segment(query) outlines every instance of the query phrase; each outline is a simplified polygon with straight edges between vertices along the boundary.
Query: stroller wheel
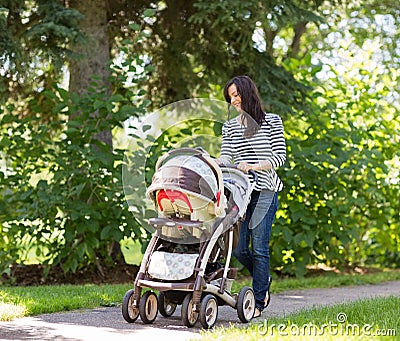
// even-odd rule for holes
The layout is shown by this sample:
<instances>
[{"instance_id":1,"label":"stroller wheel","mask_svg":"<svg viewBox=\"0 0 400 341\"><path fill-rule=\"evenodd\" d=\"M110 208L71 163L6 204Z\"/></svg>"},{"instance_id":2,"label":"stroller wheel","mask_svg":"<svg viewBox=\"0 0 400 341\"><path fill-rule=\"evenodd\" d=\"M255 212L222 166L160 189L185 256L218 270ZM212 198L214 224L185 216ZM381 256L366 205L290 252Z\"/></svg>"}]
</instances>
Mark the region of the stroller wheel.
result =
<instances>
[{"instance_id":1,"label":"stroller wheel","mask_svg":"<svg viewBox=\"0 0 400 341\"><path fill-rule=\"evenodd\" d=\"M203 298L203 299L201 304L199 317L202 327L206 329L209 329L213 327L217 319L218 315L218 303L216 299L213 295L209 294Z\"/></svg>"},{"instance_id":2,"label":"stroller wheel","mask_svg":"<svg viewBox=\"0 0 400 341\"><path fill-rule=\"evenodd\" d=\"M161 315L165 317L169 317L172 316L176 309L177 305L176 303L172 303L165 295L163 292L159 292L158 297L158 308Z\"/></svg>"},{"instance_id":3,"label":"stroller wheel","mask_svg":"<svg viewBox=\"0 0 400 341\"><path fill-rule=\"evenodd\" d=\"M248 323L252 318L254 314L255 308L255 299L253 290L249 287L245 285L240 291L238 295L237 304L237 313L240 320L244 323Z\"/></svg>"},{"instance_id":4,"label":"stroller wheel","mask_svg":"<svg viewBox=\"0 0 400 341\"><path fill-rule=\"evenodd\" d=\"M155 321L158 311L158 304L157 297L154 292L148 291L146 292L145 292L140 300L139 308L139 312L141 319L145 324L149 324Z\"/></svg>"},{"instance_id":5,"label":"stroller wheel","mask_svg":"<svg viewBox=\"0 0 400 341\"><path fill-rule=\"evenodd\" d=\"M128 323L132 323L135 322L139 315L139 308L133 306L133 301L134 289L129 290L125 293L122 303L122 314L124 318Z\"/></svg>"},{"instance_id":6,"label":"stroller wheel","mask_svg":"<svg viewBox=\"0 0 400 341\"><path fill-rule=\"evenodd\" d=\"M192 293L188 293L185 297L182 303L181 314L182 321L185 326L189 327L193 327L196 323L198 319L199 314L197 312L193 310L193 306Z\"/></svg>"}]
</instances>

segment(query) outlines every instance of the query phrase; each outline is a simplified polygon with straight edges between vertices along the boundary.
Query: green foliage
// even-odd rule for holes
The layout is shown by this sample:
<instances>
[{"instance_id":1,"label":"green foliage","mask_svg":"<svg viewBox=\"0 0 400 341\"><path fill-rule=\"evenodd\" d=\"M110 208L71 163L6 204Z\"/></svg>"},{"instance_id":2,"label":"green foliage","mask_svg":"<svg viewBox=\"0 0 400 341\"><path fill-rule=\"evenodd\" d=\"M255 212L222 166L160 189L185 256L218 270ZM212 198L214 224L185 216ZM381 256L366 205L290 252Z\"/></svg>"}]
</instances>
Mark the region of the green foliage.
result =
<instances>
[{"instance_id":1,"label":"green foliage","mask_svg":"<svg viewBox=\"0 0 400 341\"><path fill-rule=\"evenodd\" d=\"M140 237L141 232L131 213L127 209L122 190L121 175L121 166L123 158L123 150L110 151L110 147L98 141L95 136L98 132L120 124L119 120L124 118L120 112L110 120L109 115L117 106L130 103L120 96L112 96L106 99L93 83L93 91L83 98L74 97L70 98L67 92L55 86L52 93L44 94L45 98L53 104L53 113L64 118L47 125L38 125L35 118L19 119L9 111L2 114L2 121L8 122L8 134L3 135L0 144L6 156L8 175L2 178L3 206L1 212L3 229L7 229L6 238L14 238L15 244L5 243L9 249L8 254L14 261L18 258L20 242L25 239L37 247L37 255L45 259L47 263L57 264L61 263L65 271L74 271L78 268L95 262L97 258L106 264L111 262L111 249L112 241L118 242L125 237L133 236ZM82 114L72 119L67 119L79 109ZM131 106L133 112L139 112L138 108ZM2 261L2 272L7 264ZM97 112L96 116L91 114Z\"/></svg>"},{"instance_id":2,"label":"green foliage","mask_svg":"<svg viewBox=\"0 0 400 341\"><path fill-rule=\"evenodd\" d=\"M399 263L399 159L398 150L400 131L398 100L398 59L393 57L398 46L398 31L384 28L396 26L399 17L397 7L386 2L365 1L365 7L349 1L349 19L344 21L350 29L337 28L336 6L326 2L270 1L259 2L171 1L158 3L148 10L148 1L138 1L133 5L110 2L109 14L124 12L126 16L114 16L110 28L113 53L118 56L111 64L113 92L110 96L94 81L86 97L72 95L54 83L60 81L60 64L54 63L56 55L63 59L74 41L81 42L77 26L80 14L53 0L32 2L18 1L0 1L1 55L3 81L0 86L4 101L0 109L1 127L0 149L3 160L0 173L0 272L20 260L20 245L35 245L39 255L49 263L62 263L65 270L73 270L99 260L109 262L111 243L131 236L140 239L143 231L128 209L124 196L121 172L125 150L112 149L96 139L103 131L119 127L126 118L142 114L152 99L155 106L190 97L209 97L211 93L221 95L221 86L234 74L245 73L254 78L269 109L284 116L288 147L288 163L279 172L287 186L280 196L280 209L273 233L272 268L283 273L301 276L307 271L306 266L321 263L334 266L374 264L396 267ZM146 170L148 184L157 158L163 151L179 145L186 137L195 135L203 122L193 120L170 128L159 136L148 136L147 142L136 138L135 172L142 176ZM309 22L314 23L296 60L289 58L294 43L302 37L301 30ZM139 211L146 211L145 197L138 195L145 183L132 181L132 195ZM186 146L201 145L215 156L215 146L195 137ZM205 134L219 136L220 123L203 128ZM252 39L255 32L261 33L266 46L264 50ZM322 64L325 57L338 61L336 67ZM340 72L355 55L359 62ZM321 19L313 12L329 13L320 27ZM146 82L148 93L137 85ZM321 65L315 65L315 59L321 59ZM279 51L272 45L279 41ZM295 40L293 31L300 32ZM145 149L145 142L153 146Z\"/></svg>"},{"instance_id":3,"label":"green foliage","mask_svg":"<svg viewBox=\"0 0 400 341\"><path fill-rule=\"evenodd\" d=\"M281 195L281 210L273 234L273 266L283 272L300 276L305 274L307 265L322 263L337 267L376 264L396 267L398 263L399 243L399 203L400 187L394 171L398 166L397 146L400 142L398 136L400 125L396 108L389 105L390 94L384 86L372 92L366 90L377 82L378 75L376 71L369 73L360 66L360 73L369 76L364 78L347 78L344 82L339 75L318 87L314 76L321 68L312 64L309 57L300 62L294 59L287 63L288 68L302 70L297 75L304 82L314 82L314 102L310 104L310 111L285 122L288 144L288 164L281 172L287 187ZM390 82L384 75L379 82Z\"/></svg>"},{"instance_id":4,"label":"green foliage","mask_svg":"<svg viewBox=\"0 0 400 341\"><path fill-rule=\"evenodd\" d=\"M0 228L2 232L0 242L0 272L8 271L11 264L24 261L21 248L34 246L38 257L51 265L61 264L65 271L73 271L94 263L100 266L113 264L112 246L127 237L141 240L143 232L126 204L122 183L122 169L124 149L114 149L98 140L97 136L107 130L122 126L125 119L143 114L148 103L142 99L144 93L136 86L142 76L138 75L134 82L127 83L128 74L135 73L135 66L143 62L134 54L125 56L125 64L123 68L116 64L112 64L113 76L110 80L119 92L107 97L106 92L94 79L87 94L79 97L66 91L55 84L27 100L25 105L32 113L22 118L18 115L22 109L11 104L2 106L0 111L2 135L0 139L0 148L5 167L0 173L1 180L0 195ZM43 124L43 112L52 115L51 120ZM140 39L141 33L136 31L135 39ZM123 47L129 49L129 43Z\"/></svg>"},{"instance_id":5,"label":"green foliage","mask_svg":"<svg viewBox=\"0 0 400 341\"><path fill-rule=\"evenodd\" d=\"M249 74L260 86L260 91L267 108L282 115L287 115L302 107L307 91L306 87L294 79L290 72L278 65L271 50L256 46L261 42L255 42L253 36L257 32L261 31L262 38L271 49L276 31L285 28L289 29L299 22L321 20L311 10L305 9L294 1L242 1L234 0L229 2L208 0L175 0L154 4L155 11L151 19L143 22L150 34L144 42L136 47L137 51L145 52L154 70L150 75L146 84L150 88L149 95L155 108L180 100L195 97L221 96L218 86L222 86L232 77L239 74ZM131 15L139 20L142 12L149 5L145 2L137 2L138 12Z\"/></svg>"},{"instance_id":6,"label":"green foliage","mask_svg":"<svg viewBox=\"0 0 400 341\"><path fill-rule=\"evenodd\" d=\"M59 77L66 56L74 56L71 49L72 44L82 42L84 38L79 31L78 22L82 19L82 15L74 9L63 6L61 2L57 0L35 1L0 1L0 62L2 66L2 77L0 81L0 99L16 98L27 93L27 89L36 90L35 86L46 87L46 81L50 82L55 78Z\"/></svg>"}]
</instances>

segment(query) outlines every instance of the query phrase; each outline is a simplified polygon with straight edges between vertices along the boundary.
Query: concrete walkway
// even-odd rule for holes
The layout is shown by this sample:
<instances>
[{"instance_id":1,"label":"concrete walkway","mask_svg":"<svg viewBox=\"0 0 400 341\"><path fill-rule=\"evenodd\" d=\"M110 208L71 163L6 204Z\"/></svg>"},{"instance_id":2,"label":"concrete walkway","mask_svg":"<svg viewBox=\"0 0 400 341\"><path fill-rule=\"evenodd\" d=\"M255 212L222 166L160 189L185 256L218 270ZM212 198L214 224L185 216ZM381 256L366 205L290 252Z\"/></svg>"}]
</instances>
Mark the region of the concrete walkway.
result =
<instances>
[{"instance_id":1,"label":"concrete walkway","mask_svg":"<svg viewBox=\"0 0 400 341\"><path fill-rule=\"evenodd\" d=\"M173 317L165 318L160 315L153 324L146 325L141 322L140 318L133 324L126 323L122 316L120 307L111 307L60 313L46 314L33 317L20 318L10 322L0 322L0 340L60 340L77 341L108 340L112 341L129 340L137 340L148 341L158 339L164 341L194 340L200 337L201 326L198 322L194 328L188 328L182 325L179 306ZM271 304L259 319L253 321L260 322L273 316L284 316L301 309L324 305L332 305L371 297L400 296L400 281L392 281L375 285L366 285L325 289L294 290L272 295ZM233 323L244 326L238 319L236 310L226 306L220 307L216 326L228 326ZM331 320L335 320L337 316L333 316ZM400 334L400 330L396 333Z\"/></svg>"}]
</instances>

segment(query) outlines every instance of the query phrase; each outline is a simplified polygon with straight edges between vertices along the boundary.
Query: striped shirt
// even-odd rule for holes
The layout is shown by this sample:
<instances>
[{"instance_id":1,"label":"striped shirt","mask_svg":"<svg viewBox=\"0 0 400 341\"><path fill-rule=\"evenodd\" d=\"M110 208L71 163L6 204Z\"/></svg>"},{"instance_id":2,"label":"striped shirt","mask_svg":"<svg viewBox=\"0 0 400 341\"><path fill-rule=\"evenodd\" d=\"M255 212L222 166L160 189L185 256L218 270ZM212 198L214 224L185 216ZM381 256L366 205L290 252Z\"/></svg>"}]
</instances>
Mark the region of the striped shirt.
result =
<instances>
[{"instance_id":1,"label":"striped shirt","mask_svg":"<svg viewBox=\"0 0 400 341\"><path fill-rule=\"evenodd\" d=\"M226 163L238 163L243 161L252 164L257 164L264 160L268 160L272 166L272 170L267 170L257 171L258 177L258 181L254 189L259 191L265 189L276 192L283 190L283 184L274 169L281 166L286 162L286 146L282 121L278 115L270 113L266 113L265 120L256 134L249 138L244 137L243 134L245 128L241 125L236 117L224 123L222 130L222 144L220 156L220 160Z\"/></svg>"}]
</instances>

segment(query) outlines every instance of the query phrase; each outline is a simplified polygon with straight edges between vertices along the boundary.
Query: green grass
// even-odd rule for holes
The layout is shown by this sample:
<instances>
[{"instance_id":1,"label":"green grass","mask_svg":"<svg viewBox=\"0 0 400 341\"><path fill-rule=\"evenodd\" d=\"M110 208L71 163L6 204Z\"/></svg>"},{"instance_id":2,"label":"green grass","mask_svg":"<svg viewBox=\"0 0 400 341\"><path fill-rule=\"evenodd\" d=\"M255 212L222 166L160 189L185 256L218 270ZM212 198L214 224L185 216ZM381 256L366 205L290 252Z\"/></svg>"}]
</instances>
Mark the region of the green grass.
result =
<instances>
[{"instance_id":1,"label":"green grass","mask_svg":"<svg viewBox=\"0 0 400 341\"><path fill-rule=\"evenodd\" d=\"M116 306L120 304L126 291L132 288L132 284L127 284L123 285L71 285L51 286L29 287L0 287L0 320L3 321L11 320L18 317L78 309L85 308L93 308L101 306Z\"/></svg>"},{"instance_id":2,"label":"green grass","mask_svg":"<svg viewBox=\"0 0 400 341\"><path fill-rule=\"evenodd\" d=\"M332 272L327 272L323 275L303 278L289 278L281 279L274 277L274 278L271 288L271 293L278 293L289 290L296 290L318 288L325 288L345 286L369 284L377 284L385 281L400 280L400 269L395 270L385 270L383 271L365 274L356 273L352 274L339 274ZM237 292L245 285L250 285L250 278L242 277L233 283L233 291Z\"/></svg>"},{"instance_id":3,"label":"green grass","mask_svg":"<svg viewBox=\"0 0 400 341\"><path fill-rule=\"evenodd\" d=\"M86 308L92 308L102 306L115 306L120 304L126 291L132 288L132 284L126 284L122 285L71 285L27 287L0 286L0 320L11 320L17 317L36 315L44 313L48 313ZM373 284L391 280L400 280L400 270L392 270L370 274L360 274L348 275L327 273L326 275L300 279L288 278L290 279L277 279L275 278L271 289L272 293L278 293L286 290L293 289L325 288L352 285L369 284ZM249 277L242 277L234 282L232 292L238 292L243 285L252 285Z\"/></svg>"},{"instance_id":4,"label":"green grass","mask_svg":"<svg viewBox=\"0 0 400 341\"><path fill-rule=\"evenodd\" d=\"M288 339L311 340L317 339L332 340L339 340L380 339L389 340L400 339L400 321L399 317L400 305L400 297L393 296L385 298L366 299L334 306L310 309L305 309L282 318L271 318L249 324L244 327L215 328L211 331L202 332L201 340L206 341L217 340L228 340L255 341L260 339L279 340L284 337Z\"/></svg>"}]
</instances>

